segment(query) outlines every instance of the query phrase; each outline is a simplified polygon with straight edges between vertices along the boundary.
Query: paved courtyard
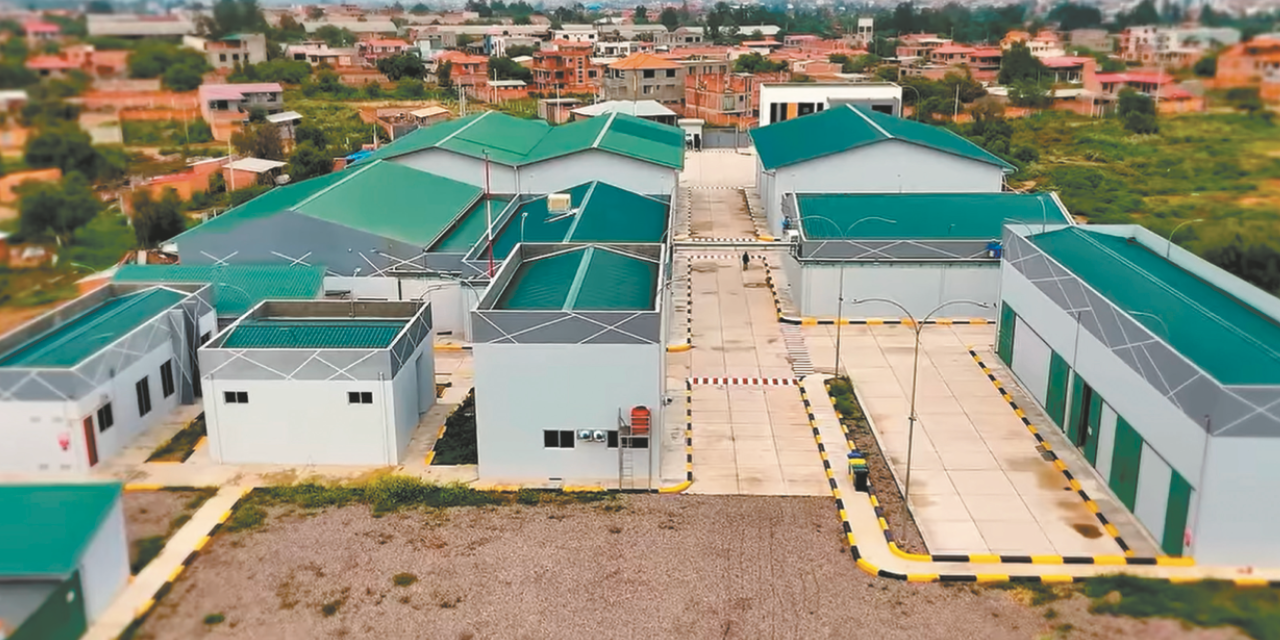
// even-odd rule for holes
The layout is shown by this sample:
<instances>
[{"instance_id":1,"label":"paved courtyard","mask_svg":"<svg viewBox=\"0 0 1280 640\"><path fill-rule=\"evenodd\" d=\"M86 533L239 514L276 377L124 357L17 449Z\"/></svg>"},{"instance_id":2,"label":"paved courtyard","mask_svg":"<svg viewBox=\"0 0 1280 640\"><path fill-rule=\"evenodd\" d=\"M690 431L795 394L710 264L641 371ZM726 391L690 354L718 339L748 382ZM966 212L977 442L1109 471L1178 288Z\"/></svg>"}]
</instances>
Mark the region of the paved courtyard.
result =
<instances>
[{"instance_id":1,"label":"paved courtyard","mask_svg":"<svg viewBox=\"0 0 1280 640\"><path fill-rule=\"evenodd\" d=\"M968 353L968 344L989 345L993 338L993 326L927 326L923 332L917 395L918 424L914 434L910 496L913 513L930 552L937 554L964 553L1091 555L1120 555L1122 550L1071 488L1061 472L1039 454L1037 442ZM905 483L914 334L908 326L846 326L841 329L841 366L851 377L900 485ZM818 370L829 371L834 367L835 327L805 327L806 340ZM1086 467L1067 461L1092 497L1101 498L1106 494ZM1142 555L1153 554L1134 535L1125 538ZM1121 509L1107 509L1100 500L1109 519L1133 518Z\"/></svg>"}]
</instances>

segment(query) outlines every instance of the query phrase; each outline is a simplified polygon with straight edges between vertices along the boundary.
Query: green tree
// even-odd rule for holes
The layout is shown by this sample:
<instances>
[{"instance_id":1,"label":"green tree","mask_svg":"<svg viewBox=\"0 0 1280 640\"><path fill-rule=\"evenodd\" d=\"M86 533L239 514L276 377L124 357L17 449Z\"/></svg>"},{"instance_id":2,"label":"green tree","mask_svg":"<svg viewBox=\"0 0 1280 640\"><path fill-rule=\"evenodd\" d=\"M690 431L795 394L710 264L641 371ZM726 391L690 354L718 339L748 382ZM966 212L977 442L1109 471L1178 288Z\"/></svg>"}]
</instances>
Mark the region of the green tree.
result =
<instances>
[{"instance_id":1,"label":"green tree","mask_svg":"<svg viewBox=\"0 0 1280 640\"><path fill-rule=\"evenodd\" d=\"M413 55L399 55L377 60L377 69L390 80L394 82L404 78L421 79L425 73L425 68L421 59Z\"/></svg>"},{"instance_id":2,"label":"green tree","mask_svg":"<svg viewBox=\"0 0 1280 640\"><path fill-rule=\"evenodd\" d=\"M85 6L85 12L88 14L111 14L115 12L111 4L108 0L90 0Z\"/></svg>"},{"instance_id":3,"label":"green tree","mask_svg":"<svg viewBox=\"0 0 1280 640\"><path fill-rule=\"evenodd\" d=\"M1060 3L1051 10L1047 18L1051 22L1059 22L1059 31L1068 31L1085 28L1100 27L1103 23L1103 18L1100 10L1096 7L1091 5L1078 4L1068 1Z\"/></svg>"},{"instance_id":4,"label":"green tree","mask_svg":"<svg viewBox=\"0 0 1280 640\"><path fill-rule=\"evenodd\" d=\"M197 22L198 29L208 36L219 38L229 34L246 32L259 33L268 31L269 27L256 0L219 0L213 5L212 16L203 16Z\"/></svg>"},{"instance_id":5,"label":"green tree","mask_svg":"<svg viewBox=\"0 0 1280 640\"><path fill-rule=\"evenodd\" d=\"M1154 100L1150 96L1128 89L1120 91L1117 109L1117 114L1123 122L1126 129L1135 133L1144 134L1153 134L1158 132L1159 128Z\"/></svg>"},{"instance_id":6,"label":"green tree","mask_svg":"<svg viewBox=\"0 0 1280 640\"><path fill-rule=\"evenodd\" d=\"M288 170L292 183L332 172L333 167L333 160L321 149L309 141L298 144L293 154L289 159Z\"/></svg>"},{"instance_id":7,"label":"green tree","mask_svg":"<svg viewBox=\"0 0 1280 640\"><path fill-rule=\"evenodd\" d=\"M417 15L425 14L430 12L429 7L423 3L419 2L410 8L410 13Z\"/></svg>"},{"instance_id":8,"label":"green tree","mask_svg":"<svg viewBox=\"0 0 1280 640\"><path fill-rule=\"evenodd\" d=\"M1030 50L1025 43L1018 42L1013 44L1010 48L1004 51L1000 70L998 76L998 82L1002 85L1011 85L1017 81L1028 79L1038 81L1045 70L1043 63L1032 55Z\"/></svg>"},{"instance_id":9,"label":"green tree","mask_svg":"<svg viewBox=\"0 0 1280 640\"><path fill-rule=\"evenodd\" d=\"M680 19L679 14L674 7L669 6L664 8L659 17L659 21L669 32L674 30L679 27Z\"/></svg>"},{"instance_id":10,"label":"green tree","mask_svg":"<svg viewBox=\"0 0 1280 640\"><path fill-rule=\"evenodd\" d=\"M533 79L531 70L518 64L509 58L504 58L491 57L489 60L489 67L492 74L496 75L496 80L521 80L527 83L531 83Z\"/></svg>"},{"instance_id":11,"label":"green tree","mask_svg":"<svg viewBox=\"0 0 1280 640\"><path fill-rule=\"evenodd\" d=\"M88 176L96 176L98 171L98 152L94 149L90 136L73 123L43 128L34 136L28 139L25 150L24 157L26 164L34 168L49 167L57 167L67 174L75 172Z\"/></svg>"},{"instance_id":12,"label":"green tree","mask_svg":"<svg viewBox=\"0 0 1280 640\"><path fill-rule=\"evenodd\" d=\"M1152 0L1142 0L1134 9L1128 12L1120 12L1116 17L1115 21L1117 26L1121 28L1130 26L1153 25L1162 22L1159 13Z\"/></svg>"},{"instance_id":13,"label":"green tree","mask_svg":"<svg viewBox=\"0 0 1280 640\"><path fill-rule=\"evenodd\" d=\"M329 145L329 139L324 129L314 124L304 122L295 129L294 136L295 142L300 145L304 143L311 143L316 149L326 149Z\"/></svg>"},{"instance_id":14,"label":"green tree","mask_svg":"<svg viewBox=\"0 0 1280 640\"><path fill-rule=\"evenodd\" d=\"M1008 93L1011 105L1019 107L1038 108L1048 108L1052 103L1052 88L1049 83L1032 78L1023 78L1015 81L1008 87Z\"/></svg>"},{"instance_id":15,"label":"green tree","mask_svg":"<svg viewBox=\"0 0 1280 640\"><path fill-rule=\"evenodd\" d=\"M203 55L191 49L181 48L173 44L161 41L145 41L128 57L128 67L130 78L152 78L161 77L172 71L174 67L189 67L198 75L210 70Z\"/></svg>"},{"instance_id":16,"label":"green tree","mask_svg":"<svg viewBox=\"0 0 1280 640\"><path fill-rule=\"evenodd\" d=\"M94 219L101 210L101 202L94 194L87 179L79 173L67 174L60 182L28 182L19 187L19 229L22 236L29 239L51 236L61 245L72 242L76 231Z\"/></svg>"},{"instance_id":17,"label":"green tree","mask_svg":"<svg viewBox=\"0 0 1280 640\"><path fill-rule=\"evenodd\" d=\"M1206 55L1196 62L1193 68L1194 74L1200 77L1210 78L1215 77L1217 68L1217 56L1213 55Z\"/></svg>"},{"instance_id":18,"label":"green tree","mask_svg":"<svg viewBox=\"0 0 1280 640\"><path fill-rule=\"evenodd\" d=\"M396 97L403 99L413 99L425 97L425 88L423 83L418 80L406 78L398 82L395 91Z\"/></svg>"},{"instance_id":19,"label":"green tree","mask_svg":"<svg viewBox=\"0 0 1280 640\"><path fill-rule=\"evenodd\" d=\"M307 18L314 21L324 19L326 14L324 8L319 6L313 6L308 9Z\"/></svg>"},{"instance_id":20,"label":"green tree","mask_svg":"<svg viewBox=\"0 0 1280 640\"><path fill-rule=\"evenodd\" d=\"M279 127L272 123L264 123L248 127L243 131L233 134L231 141L233 147L241 154L256 158L280 161L285 159L282 139Z\"/></svg>"},{"instance_id":21,"label":"green tree","mask_svg":"<svg viewBox=\"0 0 1280 640\"><path fill-rule=\"evenodd\" d=\"M381 86L376 81L369 81L362 90L369 99L374 99L374 100L382 98L384 94Z\"/></svg>"},{"instance_id":22,"label":"green tree","mask_svg":"<svg viewBox=\"0 0 1280 640\"><path fill-rule=\"evenodd\" d=\"M1251 234L1243 235L1238 232L1227 237L1211 238L1200 244L1199 253L1204 259L1229 272L1275 295L1280 295L1280 248L1273 237L1266 237L1261 234Z\"/></svg>"},{"instance_id":23,"label":"green tree","mask_svg":"<svg viewBox=\"0 0 1280 640\"><path fill-rule=\"evenodd\" d=\"M534 47L525 45L514 45L506 47L505 51L506 57L514 59L515 58L526 56L532 56L535 50Z\"/></svg>"},{"instance_id":24,"label":"green tree","mask_svg":"<svg viewBox=\"0 0 1280 640\"><path fill-rule=\"evenodd\" d=\"M315 31L314 36L323 41L331 47L340 48L353 46L356 40L355 34L347 29L328 24L320 27Z\"/></svg>"},{"instance_id":25,"label":"green tree","mask_svg":"<svg viewBox=\"0 0 1280 640\"><path fill-rule=\"evenodd\" d=\"M783 71L788 68L787 62L783 61L773 61L756 52L751 52L740 56L734 61L733 70L739 73L766 73Z\"/></svg>"},{"instance_id":26,"label":"green tree","mask_svg":"<svg viewBox=\"0 0 1280 640\"><path fill-rule=\"evenodd\" d=\"M436 75L438 85L441 87L450 87L451 85L452 62L446 61L438 66Z\"/></svg>"},{"instance_id":27,"label":"green tree","mask_svg":"<svg viewBox=\"0 0 1280 640\"><path fill-rule=\"evenodd\" d=\"M172 188L166 189L159 200L153 198L149 190L136 191L131 200L133 212L132 220L137 246L141 248L153 248L181 233L186 229L186 220L182 214L183 202Z\"/></svg>"},{"instance_id":28,"label":"green tree","mask_svg":"<svg viewBox=\"0 0 1280 640\"><path fill-rule=\"evenodd\" d=\"M182 92L195 90L203 83L202 71L197 67L185 64L171 66L162 76L162 85L170 90Z\"/></svg>"},{"instance_id":29,"label":"green tree","mask_svg":"<svg viewBox=\"0 0 1280 640\"><path fill-rule=\"evenodd\" d=\"M647 7L640 5L634 8L633 18L634 24L647 24L649 23Z\"/></svg>"}]
</instances>

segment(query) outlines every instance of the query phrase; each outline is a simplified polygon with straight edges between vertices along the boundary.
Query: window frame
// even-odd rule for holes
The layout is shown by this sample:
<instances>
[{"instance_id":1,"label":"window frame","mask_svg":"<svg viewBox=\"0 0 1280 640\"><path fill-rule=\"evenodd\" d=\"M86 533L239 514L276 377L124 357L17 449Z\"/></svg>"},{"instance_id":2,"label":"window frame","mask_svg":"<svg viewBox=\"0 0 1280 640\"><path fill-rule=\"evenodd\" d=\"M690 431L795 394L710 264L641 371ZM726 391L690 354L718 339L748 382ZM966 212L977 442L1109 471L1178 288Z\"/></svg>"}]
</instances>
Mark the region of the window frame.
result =
<instances>
[{"instance_id":1,"label":"window frame","mask_svg":"<svg viewBox=\"0 0 1280 640\"><path fill-rule=\"evenodd\" d=\"M176 392L173 373L173 360L171 359L161 365L159 375L162 388L162 398L168 398Z\"/></svg>"},{"instance_id":2,"label":"window frame","mask_svg":"<svg viewBox=\"0 0 1280 640\"><path fill-rule=\"evenodd\" d=\"M347 393L349 405L359 404L362 405L373 405L373 396L372 392L366 391L349 391Z\"/></svg>"},{"instance_id":3,"label":"window frame","mask_svg":"<svg viewBox=\"0 0 1280 640\"><path fill-rule=\"evenodd\" d=\"M248 404L249 400L247 391L223 391L223 400L224 404Z\"/></svg>"},{"instance_id":4,"label":"window frame","mask_svg":"<svg viewBox=\"0 0 1280 640\"><path fill-rule=\"evenodd\" d=\"M109 401L97 409L96 414L98 428L98 432L102 433L114 426L114 419L112 403Z\"/></svg>"},{"instance_id":5,"label":"window frame","mask_svg":"<svg viewBox=\"0 0 1280 640\"><path fill-rule=\"evenodd\" d=\"M557 450L572 449L576 449L576 434L574 430L544 429L544 449L553 449Z\"/></svg>"},{"instance_id":6,"label":"window frame","mask_svg":"<svg viewBox=\"0 0 1280 640\"><path fill-rule=\"evenodd\" d=\"M151 412L153 407L151 401L148 376L143 376L140 380L135 383L135 392L137 397L139 413L139 417L144 417Z\"/></svg>"}]
</instances>

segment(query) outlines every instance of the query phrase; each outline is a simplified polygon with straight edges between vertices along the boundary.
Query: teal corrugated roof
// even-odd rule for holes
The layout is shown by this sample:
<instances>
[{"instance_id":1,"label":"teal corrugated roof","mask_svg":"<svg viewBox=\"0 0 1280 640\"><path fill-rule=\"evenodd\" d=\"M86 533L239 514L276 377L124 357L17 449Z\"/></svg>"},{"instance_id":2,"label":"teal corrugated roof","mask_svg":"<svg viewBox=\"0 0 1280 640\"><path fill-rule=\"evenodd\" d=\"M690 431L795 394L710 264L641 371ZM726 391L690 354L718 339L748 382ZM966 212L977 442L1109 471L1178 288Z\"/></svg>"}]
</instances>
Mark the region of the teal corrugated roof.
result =
<instances>
[{"instance_id":1,"label":"teal corrugated roof","mask_svg":"<svg viewBox=\"0 0 1280 640\"><path fill-rule=\"evenodd\" d=\"M1170 262L1134 240L1073 227L1029 237L1030 241L1172 347L1220 382L1228 385L1275 384L1280 381L1280 327L1276 320Z\"/></svg>"},{"instance_id":2,"label":"teal corrugated roof","mask_svg":"<svg viewBox=\"0 0 1280 640\"><path fill-rule=\"evenodd\" d=\"M878 194L859 193L855 194L797 194L801 222L807 238L820 240L847 237L869 239L997 239L1001 237L1003 224L1064 224L1069 222L1065 214L1049 194L981 193L945 194ZM867 219L872 217L892 220L893 223Z\"/></svg>"},{"instance_id":3,"label":"teal corrugated roof","mask_svg":"<svg viewBox=\"0 0 1280 640\"><path fill-rule=\"evenodd\" d=\"M380 149L370 156L370 160L392 158L433 148L440 148L481 159L487 150L490 161L506 165L520 166L594 148L648 162L679 169L683 167L684 133L678 128L623 114L614 114L553 127L544 121L524 119L498 112L486 112L465 118L420 129Z\"/></svg>"},{"instance_id":4,"label":"teal corrugated roof","mask_svg":"<svg viewBox=\"0 0 1280 640\"><path fill-rule=\"evenodd\" d=\"M235 349L378 349L388 347L407 323L403 320L342 319L338 320L262 319L253 320L247 319L236 326L223 342L222 348Z\"/></svg>"},{"instance_id":5,"label":"teal corrugated roof","mask_svg":"<svg viewBox=\"0 0 1280 640\"><path fill-rule=\"evenodd\" d=\"M180 265L125 265L119 268L114 277L115 282L174 283L207 283L215 285L216 310L219 316L239 316L265 299L315 299L323 293L324 266L235 265L221 266Z\"/></svg>"},{"instance_id":6,"label":"teal corrugated roof","mask_svg":"<svg viewBox=\"0 0 1280 640\"><path fill-rule=\"evenodd\" d=\"M181 301L187 294L168 289L154 288L109 299L45 333L30 342L0 358L0 367L47 368L70 368L123 337Z\"/></svg>"},{"instance_id":7,"label":"teal corrugated roof","mask_svg":"<svg viewBox=\"0 0 1280 640\"><path fill-rule=\"evenodd\" d=\"M519 310L554 310L577 311L630 310L634 311L653 310L655 306L658 267L657 263L629 256L598 246L588 246L563 253L535 259L520 265L495 305L496 309Z\"/></svg>"},{"instance_id":8,"label":"teal corrugated roof","mask_svg":"<svg viewBox=\"0 0 1280 640\"><path fill-rule=\"evenodd\" d=\"M482 194L481 188L393 163L374 161L292 185L278 188L178 236L174 240L180 247L183 240L209 233L227 233L247 221L259 219L284 211L295 211L305 215L406 243L425 246L433 241Z\"/></svg>"},{"instance_id":9,"label":"teal corrugated roof","mask_svg":"<svg viewBox=\"0 0 1280 640\"><path fill-rule=\"evenodd\" d=\"M889 140L898 140L930 148L938 151L999 166L1010 172L1016 168L968 140L944 128L880 113L861 106L841 105L832 107L821 112L775 123L750 132L762 165L769 170Z\"/></svg>"},{"instance_id":10,"label":"teal corrugated roof","mask_svg":"<svg viewBox=\"0 0 1280 640\"><path fill-rule=\"evenodd\" d=\"M577 186L568 191L574 212L570 214L549 213L545 196L519 206L501 229L497 230L494 245L494 259L504 259L521 240L532 243L659 243L667 231L669 204L664 200L631 192L602 182L593 182Z\"/></svg>"},{"instance_id":11,"label":"teal corrugated roof","mask_svg":"<svg viewBox=\"0 0 1280 640\"><path fill-rule=\"evenodd\" d=\"M75 570L93 537L109 515L121 492L120 483L94 483L90 484L46 485L9 484L0 486L0 535L0 577L63 576Z\"/></svg>"},{"instance_id":12,"label":"teal corrugated roof","mask_svg":"<svg viewBox=\"0 0 1280 640\"><path fill-rule=\"evenodd\" d=\"M432 247L431 251L437 253L467 253L485 234L490 214L496 224L498 217L510 202L512 198L504 197L490 197L477 202L465 216L439 241ZM486 201L490 201L490 210L486 210Z\"/></svg>"}]
</instances>

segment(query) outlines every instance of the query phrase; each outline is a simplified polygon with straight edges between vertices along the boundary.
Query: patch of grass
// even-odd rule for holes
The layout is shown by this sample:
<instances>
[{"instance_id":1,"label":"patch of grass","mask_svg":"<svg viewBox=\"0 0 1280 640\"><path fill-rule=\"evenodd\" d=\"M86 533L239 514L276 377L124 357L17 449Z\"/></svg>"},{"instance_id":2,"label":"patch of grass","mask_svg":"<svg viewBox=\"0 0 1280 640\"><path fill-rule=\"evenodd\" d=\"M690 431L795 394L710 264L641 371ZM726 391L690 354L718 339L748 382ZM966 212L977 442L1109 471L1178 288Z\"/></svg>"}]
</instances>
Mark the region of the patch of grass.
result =
<instances>
[{"instance_id":1,"label":"patch of grass","mask_svg":"<svg viewBox=\"0 0 1280 640\"><path fill-rule=\"evenodd\" d=\"M474 388L447 419L445 425L445 434L434 446L435 455L432 462L433 465L450 465L477 464L478 458L474 398Z\"/></svg>"},{"instance_id":2,"label":"patch of grass","mask_svg":"<svg viewBox=\"0 0 1280 640\"><path fill-rule=\"evenodd\" d=\"M516 495L516 503L523 505L538 505L541 501L541 494L537 491L526 488L520 488Z\"/></svg>"},{"instance_id":3,"label":"patch of grass","mask_svg":"<svg viewBox=\"0 0 1280 640\"><path fill-rule=\"evenodd\" d=\"M133 229L129 226L124 216L113 211L103 213L76 232L73 242L59 251L59 263L70 262L82 265L94 270L106 269L118 263L126 253L137 245Z\"/></svg>"},{"instance_id":4,"label":"patch of grass","mask_svg":"<svg viewBox=\"0 0 1280 640\"><path fill-rule=\"evenodd\" d=\"M323 604L321 607L322 614L326 617L330 617L336 614L344 602L342 599L338 599Z\"/></svg>"},{"instance_id":5,"label":"patch of grass","mask_svg":"<svg viewBox=\"0 0 1280 640\"><path fill-rule=\"evenodd\" d=\"M262 507L250 502L246 502L237 507L232 515L228 520L226 525L226 529L233 532L242 531L253 529L261 525L265 520L266 512Z\"/></svg>"},{"instance_id":6,"label":"patch of grass","mask_svg":"<svg viewBox=\"0 0 1280 640\"><path fill-rule=\"evenodd\" d=\"M1012 592L1032 606L1042 606L1069 597L1075 593L1076 589L1071 586L1048 585L1039 583L1021 583L1008 582L989 585L992 588Z\"/></svg>"},{"instance_id":7,"label":"patch of grass","mask_svg":"<svg viewBox=\"0 0 1280 640\"><path fill-rule=\"evenodd\" d=\"M147 462L183 462L193 454L195 445L201 437L207 436L207 432L204 413L201 413L182 429L175 434L170 440L155 449L152 454L148 457Z\"/></svg>"},{"instance_id":8,"label":"patch of grass","mask_svg":"<svg viewBox=\"0 0 1280 640\"><path fill-rule=\"evenodd\" d=\"M214 625L219 624L225 621L225 616L221 613L212 613L206 615L203 619L204 624L209 625Z\"/></svg>"},{"instance_id":9,"label":"patch of grass","mask_svg":"<svg viewBox=\"0 0 1280 640\"><path fill-rule=\"evenodd\" d=\"M179 529L188 522L189 522L192 516L188 513L181 513L172 520L170 524L170 530L173 531Z\"/></svg>"},{"instance_id":10,"label":"patch of grass","mask_svg":"<svg viewBox=\"0 0 1280 640\"><path fill-rule=\"evenodd\" d=\"M1268 588L1243 589L1222 581L1207 581L1189 584L1172 584L1167 581L1130 576L1116 575L1091 579L1084 584L1084 593L1093 600L1090 608L1092 612L1127 616L1137 618L1159 617L1172 618L1200 627L1235 626L1256 640L1280 640L1280 590Z\"/></svg>"},{"instance_id":11,"label":"patch of grass","mask_svg":"<svg viewBox=\"0 0 1280 640\"><path fill-rule=\"evenodd\" d=\"M398 573L392 577L392 581L395 586L402 587L406 587L411 585L418 581L418 577L414 574L410 573Z\"/></svg>"},{"instance_id":12,"label":"patch of grass","mask_svg":"<svg viewBox=\"0 0 1280 640\"><path fill-rule=\"evenodd\" d=\"M869 430L869 425L865 415L854 394L852 385L848 377L841 377L829 378L826 384L827 391L839 416L845 423L847 427Z\"/></svg>"},{"instance_id":13,"label":"patch of grass","mask_svg":"<svg viewBox=\"0 0 1280 640\"><path fill-rule=\"evenodd\" d=\"M197 510L210 498L217 494L218 489L215 487L203 487L195 489L193 497L184 505L185 509L193 511Z\"/></svg>"},{"instance_id":14,"label":"patch of grass","mask_svg":"<svg viewBox=\"0 0 1280 640\"><path fill-rule=\"evenodd\" d=\"M135 560L131 564L131 573L136 575L160 553L166 543L165 536L150 536L134 541L136 556Z\"/></svg>"}]
</instances>

